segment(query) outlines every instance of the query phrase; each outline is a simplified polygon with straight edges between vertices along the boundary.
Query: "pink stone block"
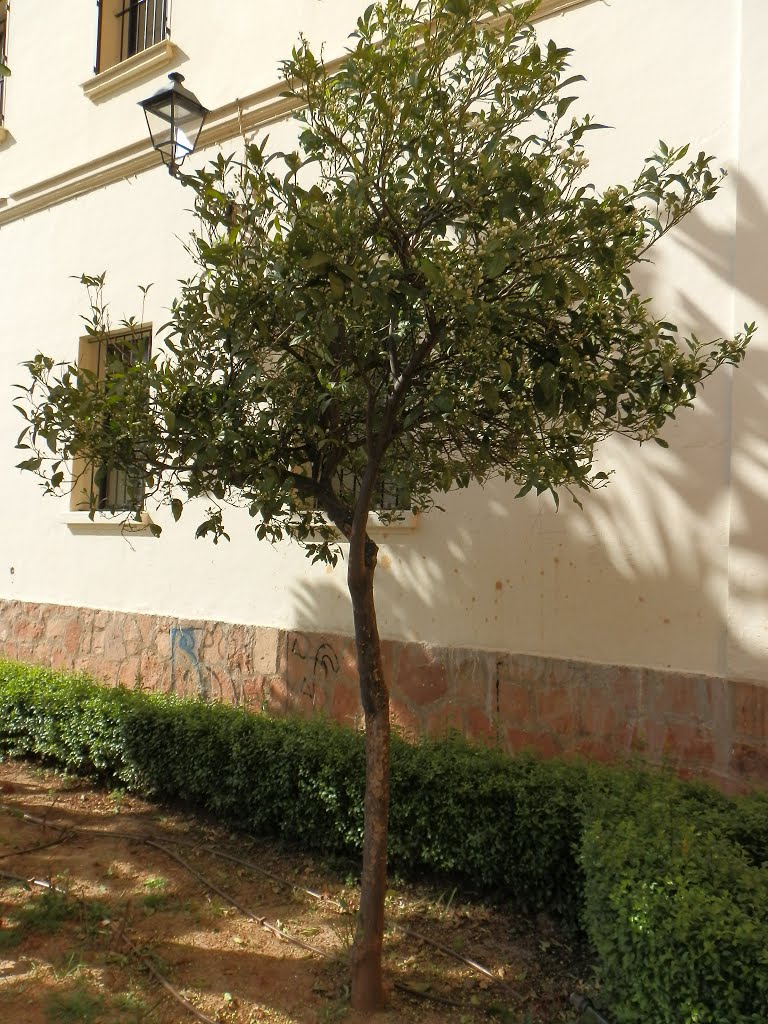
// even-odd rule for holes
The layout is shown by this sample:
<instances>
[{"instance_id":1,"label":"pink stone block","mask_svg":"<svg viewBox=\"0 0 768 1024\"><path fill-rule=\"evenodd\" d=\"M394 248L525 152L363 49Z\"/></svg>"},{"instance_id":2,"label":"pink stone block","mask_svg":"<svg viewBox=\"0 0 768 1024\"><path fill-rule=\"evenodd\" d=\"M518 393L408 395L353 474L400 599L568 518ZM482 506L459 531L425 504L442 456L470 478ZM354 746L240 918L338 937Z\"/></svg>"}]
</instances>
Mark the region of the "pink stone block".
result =
<instances>
[{"instance_id":1,"label":"pink stone block","mask_svg":"<svg viewBox=\"0 0 768 1024\"><path fill-rule=\"evenodd\" d=\"M694 719L698 716L700 683L699 677L681 673L660 673L650 687L651 692L649 696L650 713L659 718L670 716L675 716L681 718Z\"/></svg>"},{"instance_id":2,"label":"pink stone block","mask_svg":"<svg viewBox=\"0 0 768 1024\"><path fill-rule=\"evenodd\" d=\"M556 738L548 733L524 730L509 727L506 731L507 749L512 753L534 752L545 758L557 756L561 753L561 747Z\"/></svg>"},{"instance_id":3,"label":"pink stone block","mask_svg":"<svg viewBox=\"0 0 768 1024\"><path fill-rule=\"evenodd\" d=\"M744 682L733 682L732 687L734 706L734 727L737 735L760 739L768 739L768 685L763 685Z\"/></svg>"},{"instance_id":4,"label":"pink stone block","mask_svg":"<svg viewBox=\"0 0 768 1024\"><path fill-rule=\"evenodd\" d=\"M397 690L415 707L424 707L445 697L448 691L446 666L432 658L428 650L419 644L408 644L401 651L396 682Z\"/></svg>"},{"instance_id":5,"label":"pink stone block","mask_svg":"<svg viewBox=\"0 0 768 1024\"><path fill-rule=\"evenodd\" d=\"M731 755L730 768L735 775L753 784L763 787L768 786L768 748L764 745L759 746L741 742L734 745Z\"/></svg>"},{"instance_id":6,"label":"pink stone block","mask_svg":"<svg viewBox=\"0 0 768 1024\"><path fill-rule=\"evenodd\" d=\"M142 688L156 692L161 692L167 687L169 680L169 667L168 660L158 656L156 651L149 649L142 652L139 666Z\"/></svg>"},{"instance_id":7,"label":"pink stone block","mask_svg":"<svg viewBox=\"0 0 768 1024\"><path fill-rule=\"evenodd\" d=\"M618 715L610 695L604 691L593 690L584 695L580 716L581 731L588 737L603 738L615 736L619 725Z\"/></svg>"},{"instance_id":8,"label":"pink stone block","mask_svg":"<svg viewBox=\"0 0 768 1024\"><path fill-rule=\"evenodd\" d=\"M358 688L343 681L337 681L332 688L332 693L330 703L330 711L332 718L336 721L346 725L356 725L361 721L363 713Z\"/></svg>"},{"instance_id":9,"label":"pink stone block","mask_svg":"<svg viewBox=\"0 0 768 1024\"><path fill-rule=\"evenodd\" d=\"M13 639L17 642L34 642L39 640L45 635L45 627L43 621L35 621L28 620L19 622L16 626Z\"/></svg>"},{"instance_id":10,"label":"pink stone block","mask_svg":"<svg viewBox=\"0 0 768 1024\"><path fill-rule=\"evenodd\" d=\"M533 696L529 688L523 684L515 683L508 680L500 680L498 692L498 717L504 723L522 730L531 727L535 721Z\"/></svg>"},{"instance_id":11,"label":"pink stone block","mask_svg":"<svg viewBox=\"0 0 768 1024\"><path fill-rule=\"evenodd\" d=\"M545 726L547 731L551 731L559 735L576 735L579 731L578 692L572 685L543 687L538 689L534 693L536 706L537 720L540 726Z\"/></svg>"},{"instance_id":12,"label":"pink stone block","mask_svg":"<svg viewBox=\"0 0 768 1024\"><path fill-rule=\"evenodd\" d=\"M436 658L447 666L448 694L452 702L462 708L478 707L491 714L495 709L496 675L495 655L485 652L476 652L463 649L453 650L447 648L440 651Z\"/></svg>"},{"instance_id":13,"label":"pink stone block","mask_svg":"<svg viewBox=\"0 0 768 1024\"><path fill-rule=\"evenodd\" d=\"M469 738L486 746L494 745L497 739L497 733L495 725L487 715L479 709L471 708L465 714L465 733Z\"/></svg>"},{"instance_id":14,"label":"pink stone block","mask_svg":"<svg viewBox=\"0 0 768 1024\"><path fill-rule=\"evenodd\" d=\"M394 697L390 701L390 719L391 725L403 735L410 738L414 739L423 733L423 728L419 716L406 704Z\"/></svg>"},{"instance_id":15,"label":"pink stone block","mask_svg":"<svg viewBox=\"0 0 768 1024\"><path fill-rule=\"evenodd\" d=\"M114 682L118 685L133 689L137 687L141 680L140 670L141 664L141 660L139 656L132 656L127 658L120 664L114 677Z\"/></svg>"},{"instance_id":16,"label":"pink stone block","mask_svg":"<svg viewBox=\"0 0 768 1024\"><path fill-rule=\"evenodd\" d=\"M455 705L448 704L438 708L426 711L426 732L430 737L443 738L453 732L464 732L462 709Z\"/></svg>"},{"instance_id":17,"label":"pink stone block","mask_svg":"<svg viewBox=\"0 0 768 1024\"><path fill-rule=\"evenodd\" d=\"M590 738L579 740L568 745L566 753L572 755L577 755L595 761L606 764L615 763L617 759L617 751L609 742Z\"/></svg>"},{"instance_id":18,"label":"pink stone block","mask_svg":"<svg viewBox=\"0 0 768 1024\"><path fill-rule=\"evenodd\" d=\"M76 616L68 622L65 629L63 641L65 650L74 658L80 648L82 633L82 627L80 622Z\"/></svg>"}]
</instances>

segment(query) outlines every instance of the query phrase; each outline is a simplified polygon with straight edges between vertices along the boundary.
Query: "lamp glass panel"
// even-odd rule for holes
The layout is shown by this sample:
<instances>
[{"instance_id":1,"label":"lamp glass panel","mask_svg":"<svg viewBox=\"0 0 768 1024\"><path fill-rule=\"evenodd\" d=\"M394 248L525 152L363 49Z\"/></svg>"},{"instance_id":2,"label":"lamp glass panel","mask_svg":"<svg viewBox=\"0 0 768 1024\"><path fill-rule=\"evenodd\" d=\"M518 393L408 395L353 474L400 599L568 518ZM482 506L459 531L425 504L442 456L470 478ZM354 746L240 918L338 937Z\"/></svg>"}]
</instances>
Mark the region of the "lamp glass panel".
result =
<instances>
[{"instance_id":1,"label":"lamp glass panel","mask_svg":"<svg viewBox=\"0 0 768 1024\"><path fill-rule=\"evenodd\" d=\"M166 164L174 163L179 164L194 149L207 112L195 102L171 90L155 99L150 105L144 107L153 147L160 152Z\"/></svg>"},{"instance_id":2,"label":"lamp glass panel","mask_svg":"<svg viewBox=\"0 0 768 1024\"><path fill-rule=\"evenodd\" d=\"M148 112L166 121L170 121L173 115L174 101L173 93L168 92L160 98L152 102L149 106L145 108Z\"/></svg>"},{"instance_id":3,"label":"lamp glass panel","mask_svg":"<svg viewBox=\"0 0 768 1024\"><path fill-rule=\"evenodd\" d=\"M172 133L170 119L162 118L155 115L154 111L147 109L146 114L147 122L151 137L153 147L162 153L166 163L172 153L171 138Z\"/></svg>"},{"instance_id":4,"label":"lamp glass panel","mask_svg":"<svg viewBox=\"0 0 768 1024\"><path fill-rule=\"evenodd\" d=\"M187 140L185 144L190 152L194 149L199 134L203 124L204 116L199 110L187 110L179 108L176 114L176 125L179 132Z\"/></svg>"}]
</instances>

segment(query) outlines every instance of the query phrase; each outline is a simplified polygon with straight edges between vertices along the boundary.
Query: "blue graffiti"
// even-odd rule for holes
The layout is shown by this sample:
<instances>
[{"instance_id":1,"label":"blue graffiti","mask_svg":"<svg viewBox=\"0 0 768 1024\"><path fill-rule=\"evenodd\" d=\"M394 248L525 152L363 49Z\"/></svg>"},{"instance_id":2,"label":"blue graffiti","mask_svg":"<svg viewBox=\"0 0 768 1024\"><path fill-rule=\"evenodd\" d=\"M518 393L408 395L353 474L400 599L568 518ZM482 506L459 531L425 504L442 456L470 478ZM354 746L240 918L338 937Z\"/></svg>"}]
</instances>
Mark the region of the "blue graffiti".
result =
<instances>
[{"instance_id":1,"label":"blue graffiti","mask_svg":"<svg viewBox=\"0 0 768 1024\"><path fill-rule=\"evenodd\" d=\"M184 656L185 667L179 666L179 671L182 672L191 670L196 676L198 696L206 701L210 699L210 683L205 677L198 653L198 639L196 635L198 631L191 627L182 627L170 626L170 692L174 693L176 689L177 652Z\"/></svg>"}]
</instances>

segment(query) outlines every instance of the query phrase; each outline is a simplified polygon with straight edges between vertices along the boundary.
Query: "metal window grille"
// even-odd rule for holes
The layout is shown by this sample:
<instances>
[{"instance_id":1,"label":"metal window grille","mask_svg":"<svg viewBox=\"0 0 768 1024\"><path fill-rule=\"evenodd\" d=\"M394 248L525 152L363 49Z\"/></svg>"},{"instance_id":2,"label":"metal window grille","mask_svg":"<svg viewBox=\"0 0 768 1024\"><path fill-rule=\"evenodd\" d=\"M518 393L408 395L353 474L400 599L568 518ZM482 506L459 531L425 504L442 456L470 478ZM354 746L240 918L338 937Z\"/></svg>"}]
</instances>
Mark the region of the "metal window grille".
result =
<instances>
[{"instance_id":1,"label":"metal window grille","mask_svg":"<svg viewBox=\"0 0 768 1024\"><path fill-rule=\"evenodd\" d=\"M97 0L98 17L94 73L99 73L156 44L169 36L170 0Z\"/></svg>"},{"instance_id":2,"label":"metal window grille","mask_svg":"<svg viewBox=\"0 0 768 1024\"><path fill-rule=\"evenodd\" d=\"M120 61L124 60L161 41L167 34L167 0L128 0L116 14L120 28Z\"/></svg>"},{"instance_id":3,"label":"metal window grille","mask_svg":"<svg viewBox=\"0 0 768 1024\"><path fill-rule=\"evenodd\" d=\"M374 509L382 511L397 510L407 510L410 506L408 495L403 491L395 486L392 481L385 478L378 482L374 496ZM356 495L359 491L362 479L359 475L348 472L339 472L338 479L340 484L343 489Z\"/></svg>"},{"instance_id":4,"label":"metal window grille","mask_svg":"<svg viewBox=\"0 0 768 1024\"><path fill-rule=\"evenodd\" d=\"M6 41L7 43L7 9L3 8L0 11L0 63L7 64ZM6 78L0 74L0 125L2 125L4 120L5 84Z\"/></svg>"},{"instance_id":5,"label":"metal window grille","mask_svg":"<svg viewBox=\"0 0 768 1024\"><path fill-rule=\"evenodd\" d=\"M140 467L130 471L105 464L92 464L90 472L90 487L93 501L97 509L115 511L142 511L144 498L144 468ZM116 332L94 342L98 345L96 361L98 375L106 389L119 388L120 375L130 367L149 358L151 345L151 330ZM104 422L104 429L108 429L108 422Z\"/></svg>"}]
</instances>

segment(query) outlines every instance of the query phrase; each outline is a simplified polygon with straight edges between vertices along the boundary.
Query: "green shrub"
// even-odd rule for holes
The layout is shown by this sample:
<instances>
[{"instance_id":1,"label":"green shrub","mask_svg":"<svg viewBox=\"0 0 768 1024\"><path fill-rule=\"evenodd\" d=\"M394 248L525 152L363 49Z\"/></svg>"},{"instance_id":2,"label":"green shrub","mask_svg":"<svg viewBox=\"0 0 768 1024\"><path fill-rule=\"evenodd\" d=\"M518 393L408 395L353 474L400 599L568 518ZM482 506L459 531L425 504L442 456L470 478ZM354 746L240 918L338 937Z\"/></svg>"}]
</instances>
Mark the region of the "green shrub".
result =
<instances>
[{"instance_id":1,"label":"green shrub","mask_svg":"<svg viewBox=\"0 0 768 1024\"><path fill-rule=\"evenodd\" d=\"M36 756L156 798L180 800L249 832L276 836L329 855L357 858L362 847L364 774L363 736L324 720L272 719L223 705L100 686L87 678L0 662L0 752ZM580 832L580 807L588 773L584 766L509 757L455 739L411 745L396 737L392 745L392 798L390 864L406 877L426 872L442 875L467 888L533 910L544 908L576 922L582 882L576 854Z\"/></svg>"},{"instance_id":2,"label":"green shrub","mask_svg":"<svg viewBox=\"0 0 768 1024\"><path fill-rule=\"evenodd\" d=\"M768 869L753 864L750 852L735 841L734 809L745 809L763 827L764 800L729 801L712 793L687 789L681 782L659 778L637 791L628 803L608 798L585 830L582 843L586 929L599 957L603 1000L616 1024L762 1024L768 1019Z\"/></svg>"},{"instance_id":3,"label":"green shrub","mask_svg":"<svg viewBox=\"0 0 768 1024\"><path fill-rule=\"evenodd\" d=\"M438 874L469 890L534 911L544 909L574 923L580 918L599 956L605 1012L617 1024L765 1024L768 1016L768 798L759 795L737 800L657 771L515 757L453 739L409 744L396 737L392 746L391 864L401 875ZM364 756L362 735L323 720L273 719L226 706L101 686L87 678L0 662L0 753L35 756L146 795L185 802L243 830L275 836L326 855L357 858L362 847Z\"/></svg>"}]
</instances>

